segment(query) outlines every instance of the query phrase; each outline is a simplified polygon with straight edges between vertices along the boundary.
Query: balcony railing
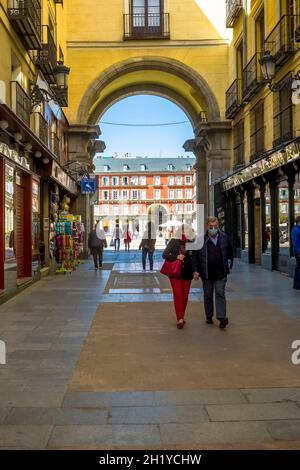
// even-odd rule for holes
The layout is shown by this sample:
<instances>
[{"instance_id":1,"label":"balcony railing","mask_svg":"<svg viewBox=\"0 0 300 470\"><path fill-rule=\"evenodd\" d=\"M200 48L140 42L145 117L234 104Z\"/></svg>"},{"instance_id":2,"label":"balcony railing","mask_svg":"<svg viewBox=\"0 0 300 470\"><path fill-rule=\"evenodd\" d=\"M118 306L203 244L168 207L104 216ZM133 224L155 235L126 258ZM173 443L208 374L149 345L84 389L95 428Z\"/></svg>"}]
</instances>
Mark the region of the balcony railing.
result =
<instances>
[{"instance_id":1,"label":"balcony railing","mask_svg":"<svg viewBox=\"0 0 300 470\"><path fill-rule=\"evenodd\" d=\"M35 50L41 48L41 4L40 0L8 0L8 16L14 28L22 40L27 50Z\"/></svg>"},{"instance_id":2,"label":"balcony railing","mask_svg":"<svg viewBox=\"0 0 300 470\"><path fill-rule=\"evenodd\" d=\"M226 93L226 112L225 114L227 119L231 119L234 118L241 108L242 104L242 80L240 79L236 79L229 88Z\"/></svg>"},{"instance_id":3,"label":"balcony railing","mask_svg":"<svg viewBox=\"0 0 300 470\"><path fill-rule=\"evenodd\" d=\"M31 102L30 98L25 91L18 82L12 81L11 84L11 105L12 109L19 118L29 127L30 125L31 106Z\"/></svg>"},{"instance_id":4,"label":"balcony railing","mask_svg":"<svg viewBox=\"0 0 300 470\"><path fill-rule=\"evenodd\" d=\"M53 74L53 71L57 64L57 48L52 34L48 26L44 24L42 32L43 30L42 50L38 51L35 59L35 63L41 70L45 76L45 77L49 83L55 83L55 78Z\"/></svg>"},{"instance_id":5,"label":"balcony railing","mask_svg":"<svg viewBox=\"0 0 300 470\"><path fill-rule=\"evenodd\" d=\"M124 14L124 40L133 39L170 39L169 17L169 13L159 14L146 14Z\"/></svg>"},{"instance_id":6,"label":"balcony railing","mask_svg":"<svg viewBox=\"0 0 300 470\"><path fill-rule=\"evenodd\" d=\"M249 62L246 66L243 71L243 101L248 102L263 84L264 80L259 61L262 56L262 53L256 53Z\"/></svg>"},{"instance_id":7,"label":"balcony railing","mask_svg":"<svg viewBox=\"0 0 300 470\"><path fill-rule=\"evenodd\" d=\"M49 143L49 128L48 123L41 113L37 112L35 114L35 132L43 143L48 147Z\"/></svg>"},{"instance_id":8,"label":"balcony railing","mask_svg":"<svg viewBox=\"0 0 300 470\"><path fill-rule=\"evenodd\" d=\"M243 6L243 0L226 0L226 27L228 28L232 28Z\"/></svg>"},{"instance_id":9,"label":"balcony railing","mask_svg":"<svg viewBox=\"0 0 300 470\"><path fill-rule=\"evenodd\" d=\"M265 51L269 51L275 59L277 67L284 64L289 58L292 54L294 54L299 47L296 43L296 39L297 31L296 26L298 21L299 25L299 17L295 15L284 15L276 25L267 38L266 38L264 47Z\"/></svg>"},{"instance_id":10,"label":"balcony railing","mask_svg":"<svg viewBox=\"0 0 300 470\"><path fill-rule=\"evenodd\" d=\"M60 140L57 135L56 133L52 133L51 136L51 149L53 154L59 159L60 155Z\"/></svg>"}]
</instances>

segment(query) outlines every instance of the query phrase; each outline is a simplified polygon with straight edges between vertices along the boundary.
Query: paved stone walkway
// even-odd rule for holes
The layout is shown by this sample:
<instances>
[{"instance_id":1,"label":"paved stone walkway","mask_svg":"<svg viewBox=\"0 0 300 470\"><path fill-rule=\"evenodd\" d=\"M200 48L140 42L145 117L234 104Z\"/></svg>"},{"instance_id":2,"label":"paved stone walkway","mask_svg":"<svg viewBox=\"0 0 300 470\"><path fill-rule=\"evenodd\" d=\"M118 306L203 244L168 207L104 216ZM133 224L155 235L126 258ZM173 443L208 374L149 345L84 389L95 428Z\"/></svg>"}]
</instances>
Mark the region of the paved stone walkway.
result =
<instances>
[{"instance_id":1,"label":"paved stone walkway","mask_svg":"<svg viewBox=\"0 0 300 470\"><path fill-rule=\"evenodd\" d=\"M157 273L153 273L153 287L149 281L149 275L141 272L139 252L113 254L107 251L103 271L95 273L89 261L73 274L45 278L0 307L0 340L5 341L7 349L7 365L0 365L0 449L139 449L232 449L300 449L300 366L291 365L291 339L300 339L300 292L292 290L292 280L283 276L237 262L228 285L229 311L232 315L230 326L224 333L215 326L207 330L200 313L202 294L200 284L194 284L191 296L191 320L184 331L175 329L171 301L171 291ZM214 341L223 344L224 354L209 357L210 365L205 371L205 382L196 387L194 377L203 367L195 371L194 362L203 356L205 348ZM142 364L155 354L160 355L159 376L150 387L152 369L136 366L136 374L131 381L125 380L130 370L129 364L138 352ZM257 362L261 355L261 370L244 379L236 374L236 367L241 367L241 358L246 357L245 369ZM140 333L140 324L128 325L129 309L133 320L144 313L146 320L143 326L146 340L142 349L143 336L139 334L128 335L128 327ZM148 314L150 308L166 312L160 321L152 325ZM186 344L186 358L184 375L177 357L181 344ZM260 312L248 310L251 304L264 306ZM82 358L88 359L88 371L81 368ZM160 253L156 253L155 269L160 267ZM166 342L155 341L159 330ZM108 366L113 357L114 371L110 375ZM245 305L240 314L232 306ZM87 376L76 382L83 370ZM113 381L113 373L124 379ZM204 384L214 384L218 372L217 385L211 387ZM231 348L235 351L237 361L233 360ZM232 367L232 384L228 381ZM247 339L246 355L243 337ZM120 356L118 373L116 358ZM121 305L124 319L120 320ZM128 350L123 348L128 339ZM244 310L250 313L246 319Z\"/></svg>"}]
</instances>

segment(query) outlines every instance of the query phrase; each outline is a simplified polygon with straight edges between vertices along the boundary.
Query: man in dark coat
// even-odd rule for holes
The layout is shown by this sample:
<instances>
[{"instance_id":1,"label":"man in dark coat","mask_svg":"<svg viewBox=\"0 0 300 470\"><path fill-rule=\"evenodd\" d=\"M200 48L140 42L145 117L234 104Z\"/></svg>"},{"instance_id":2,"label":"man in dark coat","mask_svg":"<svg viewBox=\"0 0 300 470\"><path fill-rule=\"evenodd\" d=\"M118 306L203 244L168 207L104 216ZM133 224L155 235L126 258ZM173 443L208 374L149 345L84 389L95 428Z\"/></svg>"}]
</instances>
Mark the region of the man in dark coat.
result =
<instances>
[{"instance_id":1,"label":"man in dark coat","mask_svg":"<svg viewBox=\"0 0 300 470\"><path fill-rule=\"evenodd\" d=\"M213 324L214 304L214 290L215 296L216 316L219 321L219 327L222 329L226 328L228 321L226 310L226 300L225 289L227 280L227 276L232 268L233 262L233 248L227 235L219 229L219 223L217 217L208 217L207 222L207 231L205 235L203 247L199 250L193 251L193 265L194 279L201 277L203 283L205 312L206 316L206 323Z\"/></svg>"},{"instance_id":2,"label":"man in dark coat","mask_svg":"<svg viewBox=\"0 0 300 470\"><path fill-rule=\"evenodd\" d=\"M88 240L88 246L91 251L91 253L93 256L95 268L96 271L98 268L98 258L99 260L99 268L102 268L103 256L103 251L104 247L107 247L107 242L105 236L104 230L100 229L99 224L96 224L95 228L90 232Z\"/></svg>"}]
</instances>

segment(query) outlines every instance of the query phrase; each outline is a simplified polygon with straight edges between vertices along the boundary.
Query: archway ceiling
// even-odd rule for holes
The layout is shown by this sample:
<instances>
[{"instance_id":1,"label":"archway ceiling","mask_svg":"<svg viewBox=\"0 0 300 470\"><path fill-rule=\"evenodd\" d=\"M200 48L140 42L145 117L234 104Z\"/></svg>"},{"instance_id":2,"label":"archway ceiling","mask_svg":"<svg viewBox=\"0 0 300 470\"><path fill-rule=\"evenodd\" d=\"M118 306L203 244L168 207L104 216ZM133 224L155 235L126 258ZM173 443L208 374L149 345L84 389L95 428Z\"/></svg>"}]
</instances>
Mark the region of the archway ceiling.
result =
<instances>
[{"instance_id":1,"label":"archway ceiling","mask_svg":"<svg viewBox=\"0 0 300 470\"><path fill-rule=\"evenodd\" d=\"M152 85L166 89L172 90L172 94L178 95L178 98L187 102L195 112L197 114L206 109L203 98L189 84L179 77L163 71L149 70L143 70L139 71L131 72L118 77L101 90L89 111L89 115L92 115L98 108L99 119L109 107L109 96L113 96L117 93L122 100L122 89L138 87L146 92L147 92L147 85L150 91ZM162 93L162 97L166 97L166 93ZM104 102L103 106L100 105Z\"/></svg>"}]
</instances>

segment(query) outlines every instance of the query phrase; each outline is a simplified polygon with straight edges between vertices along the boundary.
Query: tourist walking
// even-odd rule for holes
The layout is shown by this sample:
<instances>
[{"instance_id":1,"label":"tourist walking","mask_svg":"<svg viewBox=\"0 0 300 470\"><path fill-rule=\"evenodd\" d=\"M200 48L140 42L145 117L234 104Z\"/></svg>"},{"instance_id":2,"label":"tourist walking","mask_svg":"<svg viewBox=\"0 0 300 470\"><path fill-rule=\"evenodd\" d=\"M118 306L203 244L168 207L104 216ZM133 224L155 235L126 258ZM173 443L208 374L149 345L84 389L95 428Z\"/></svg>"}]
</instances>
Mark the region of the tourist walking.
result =
<instances>
[{"instance_id":1,"label":"tourist walking","mask_svg":"<svg viewBox=\"0 0 300 470\"><path fill-rule=\"evenodd\" d=\"M151 271L153 271L154 255L156 240L156 231L154 223L149 221L148 223L142 239L139 246L139 250L142 250L142 263L143 269L145 272L146 268L146 266L147 256L149 260L150 270Z\"/></svg>"},{"instance_id":2,"label":"tourist walking","mask_svg":"<svg viewBox=\"0 0 300 470\"><path fill-rule=\"evenodd\" d=\"M226 296L225 291L227 280L227 276L232 268L233 262L233 248L227 235L219 229L219 223L216 217L210 216L207 220L207 231L204 238L204 246L199 250L193 251L193 263L194 279L202 278L204 294L204 304L207 324L213 324L214 306L214 291L215 293L215 302L216 316L219 321L219 327L222 329L226 328L228 321L226 309Z\"/></svg>"},{"instance_id":3,"label":"tourist walking","mask_svg":"<svg viewBox=\"0 0 300 470\"><path fill-rule=\"evenodd\" d=\"M114 246L115 251L118 251L119 253L120 247L120 241L122 236L122 232L120 227L118 223L117 223L114 230L113 234Z\"/></svg>"},{"instance_id":4,"label":"tourist walking","mask_svg":"<svg viewBox=\"0 0 300 470\"><path fill-rule=\"evenodd\" d=\"M130 249L130 244L132 240L132 235L129 229L129 225L127 224L126 228L123 235L125 248L125 251L129 251Z\"/></svg>"},{"instance_id":5,"label":"tourist walking","mask_svg":"<svg viewBox=\"0 0 300 470\"><path fill-rule=\"evenodd\" d=\"M177 229L174 235L170 240L162 255L165 260L173 265L177 261L176 265L179 265L179 271L176 273L170 272L168 275L168 269L164 273L164 267L166 263L163 265L162 272L169 276L170 281L173 293L173 297L177 322L177 328L182 329L186 323L185 316L186 309L188 302L188 298L190 290L191 282L193 278L192 255L192 251L187 249L187 243L191 241L192 233L189 227L183 226Z\"/></svg>"},{"instance_id":6,"label":"tourist walking","mask_svg":"<svg viewBox=\"0 0 300 470\"><path fill-rule=\"evenodd\" d=\"M91 253L93 257L95 270L98 270L98 268L102 268L103 262L103 249L107 247L107 243L105 235L104 230L101 229L99 223L97 223L96 225L95 223L95 228L89 233L88 242L88 247L91 251Z\"/></svg>"}]
</instances>

